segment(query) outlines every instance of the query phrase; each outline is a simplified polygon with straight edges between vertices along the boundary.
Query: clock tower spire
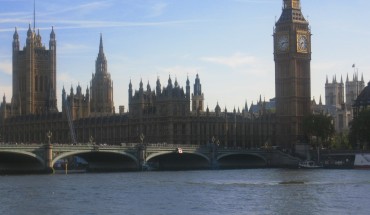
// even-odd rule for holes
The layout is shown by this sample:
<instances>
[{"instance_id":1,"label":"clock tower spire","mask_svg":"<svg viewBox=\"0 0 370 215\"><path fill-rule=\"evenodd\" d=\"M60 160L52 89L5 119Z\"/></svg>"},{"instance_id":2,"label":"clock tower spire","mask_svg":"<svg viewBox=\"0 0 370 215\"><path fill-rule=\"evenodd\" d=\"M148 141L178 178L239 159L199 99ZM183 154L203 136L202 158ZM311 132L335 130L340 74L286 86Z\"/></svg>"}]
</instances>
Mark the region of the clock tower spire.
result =
<instances>
[{"instance_id":1,"label":"clock tower spire","mask_svg":"<svg viewBox=\"0 0 370 215\"><path fill-rule=\"evenodd\" d=\"M302 125L303 118L307 115L311 113L311 83L310 79L311 43L311 34L308 21L304 17L301 11L301 4L300 0L283 0L283 9L279 20L275 23L274 36L275 83L276 105L277 129L277 141L282 147L294 149L296 143L300 141L304 141L304 135Z\"/></svg>"},{"instance_id":2,"label":"clock tower spire","mask_svg":"<svg viewBox=\"0 0 370 215\"><path fill-rule=\"evenodd\" d=\"M284 0L284 9L300 9L300 0Z\"/></svg>"}]
</instances>

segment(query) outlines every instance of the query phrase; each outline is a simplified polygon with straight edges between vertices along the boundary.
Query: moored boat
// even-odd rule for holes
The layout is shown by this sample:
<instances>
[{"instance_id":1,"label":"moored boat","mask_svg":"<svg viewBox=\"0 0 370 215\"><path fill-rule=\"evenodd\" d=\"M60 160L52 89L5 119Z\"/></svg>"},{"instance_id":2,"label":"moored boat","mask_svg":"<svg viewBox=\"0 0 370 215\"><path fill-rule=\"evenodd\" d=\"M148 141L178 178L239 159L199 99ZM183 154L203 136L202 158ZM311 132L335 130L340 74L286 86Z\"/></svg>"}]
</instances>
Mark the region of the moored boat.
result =
<instances>
[{"instance_id":1,"label":"moored boat","mask_svg":"<svg viewBox=\"0 0 370 215\"><path fill-rule=\"evenodd\" d=\"M319 164L316 164L316 162L309 160L305 160L307 161L303 161L299 163L299 168L312 169L318 168L322 168L323 166Z\"/></svg>"},{"instance_id":2,"label":"moored boat","mask_svg":"<svg viewBox=\"0 0 370 215\"><path fill-rule=\"evenodd\" d=\"M357 154L355 155L354 168L357 169L370 169L370 154Z\"/></svg>"}]
</instances>

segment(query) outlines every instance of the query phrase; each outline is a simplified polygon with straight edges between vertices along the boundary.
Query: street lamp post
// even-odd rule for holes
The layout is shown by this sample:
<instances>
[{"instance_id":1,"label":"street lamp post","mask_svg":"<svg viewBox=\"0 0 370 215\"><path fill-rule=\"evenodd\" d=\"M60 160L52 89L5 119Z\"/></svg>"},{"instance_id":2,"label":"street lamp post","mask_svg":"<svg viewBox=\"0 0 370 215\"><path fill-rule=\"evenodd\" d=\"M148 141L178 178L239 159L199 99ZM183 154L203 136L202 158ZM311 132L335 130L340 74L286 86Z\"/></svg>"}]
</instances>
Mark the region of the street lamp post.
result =
<instances>
[{"instance_id":1,"label":"street lamp post","mask_svg":"<svg viewBox=\"0 0 370 215\"><path fill-rule=\"evenodd\" d=\"M48 143L45 147L45 152L46 170L50 172L52 172L53 166L52 159L53 161L53 147L51 143L52 133L50 130L46 133L46 135L48 139Z\"/></svg>"},{"instance_id":2,"label":"street lamp post","mask_svg":"<svg viewBox=\"0 0 370 215\"><path fill-rule=\"evenodd\" d=\"M214 135L211 140L212 142L212 164L211 164L213 169L217 168L218 164L217 166L217 153L218 147L220 143L219 139L214 137Z\"/></svg>"},{"instance_id":3,"label":"street lamp post","mask_svg":"<svg viewBox=\"0 0 370 215\"><path fill-rule=\"evenodd\" d=\"M46 135L47 135L48 139L48 143L50 146L51 142L52 132L49 130Z\"/></svg>"},{"instance_id":4,"label":"street lamp post","mask_svg":"<svg viewBox=\"0 0 370 215\"><path fill-rule=\"evenodd\" d=\"M144 167L146 164L146 147L144 143L144 141L145 137L143 133L141 133L139 137L140 141L140 144L139 148L140 152L141 168L144 169Z\"/></svg>"},{"instance_id":5,"label":"street lamp post","mask_svg":"<svg viewBox=\"0 0 370 215\"><path fill-rule=\"evenodd\" d=\"M94 141L93 143L94 139L91 135L89 138L89 144L92 145L94 144Z\"/></svg>"}]
</instances>

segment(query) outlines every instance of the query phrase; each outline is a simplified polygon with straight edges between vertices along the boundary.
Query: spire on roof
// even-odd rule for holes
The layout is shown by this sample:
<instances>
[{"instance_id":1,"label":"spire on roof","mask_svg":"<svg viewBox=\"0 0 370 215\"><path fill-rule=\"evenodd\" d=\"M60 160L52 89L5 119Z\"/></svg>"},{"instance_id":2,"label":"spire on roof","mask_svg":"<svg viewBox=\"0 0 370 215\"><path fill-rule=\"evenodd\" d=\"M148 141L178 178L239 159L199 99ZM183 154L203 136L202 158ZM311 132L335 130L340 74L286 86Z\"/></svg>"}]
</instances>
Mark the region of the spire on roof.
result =
<instances>
[{"instance_id":1,"label":"spire on roof","mask_svg":"<svg viewBox=\"0 0 370 215\"><path fill-rule=\"evenodd\" d=\"M103 45L102 33L100 33L100 41L99 50L99 54L104 54Z\"/></svg>"}]
</instances>

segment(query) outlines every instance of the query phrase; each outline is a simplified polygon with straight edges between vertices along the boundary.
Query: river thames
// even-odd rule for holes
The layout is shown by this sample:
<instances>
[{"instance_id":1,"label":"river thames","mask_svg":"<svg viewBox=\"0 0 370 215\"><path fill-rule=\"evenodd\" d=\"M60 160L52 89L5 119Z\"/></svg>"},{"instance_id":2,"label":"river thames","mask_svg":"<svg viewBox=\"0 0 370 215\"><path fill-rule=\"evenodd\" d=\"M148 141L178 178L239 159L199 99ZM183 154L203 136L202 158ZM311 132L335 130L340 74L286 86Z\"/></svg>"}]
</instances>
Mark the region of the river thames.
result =
<instances>
[{"instance_id":1,"label":"river thames","mask_svg":"<svg viewBox=\"0 0 370 215\"><path fill-rule=\"evenodd\" d=\"M139 172L96 174L72 174L5 176L0 176L0 214L34 215L47 214L92 214L128 214L161 215L165 214L192 215L257 214L369 214L370 208L370 171L364 170L300 170L278 169L250 169L246 170L153 172Z\"/></svg>"}]
</instances>

